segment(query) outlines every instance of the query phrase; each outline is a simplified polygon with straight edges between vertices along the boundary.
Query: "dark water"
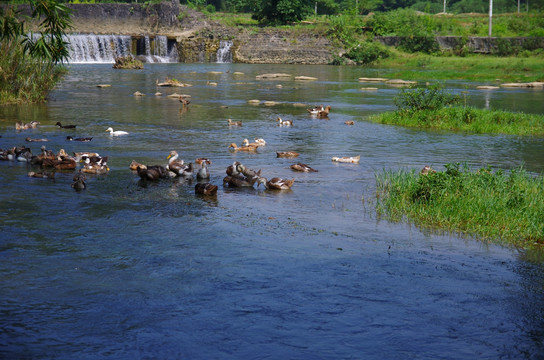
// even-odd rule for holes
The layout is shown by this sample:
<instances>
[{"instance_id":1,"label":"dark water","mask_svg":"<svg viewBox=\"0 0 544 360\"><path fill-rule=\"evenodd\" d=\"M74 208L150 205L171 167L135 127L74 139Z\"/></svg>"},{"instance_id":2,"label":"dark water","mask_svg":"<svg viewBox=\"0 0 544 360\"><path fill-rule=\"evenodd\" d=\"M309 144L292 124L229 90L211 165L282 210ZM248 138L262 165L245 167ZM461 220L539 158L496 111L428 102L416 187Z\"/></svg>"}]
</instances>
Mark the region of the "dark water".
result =
<instances>
[{"instance_id":1,"label":"dark water","mask_svg":"<svg viewBox=\"0 0 544 360\"><path fill-rule=\"evenodd\" d=\"M544 171L544 139L421 131L368 123L366 116L395 108L392 99L399 89L378 85L378 92L363 92L357 78L387 73L352 67L215 64L156 64L139 71L112 70L110 65L75 65L47 104L0 108L0 148L25 144L24 137L46 137L48 148L70 152L92 150L109 157L110 174L89 177L86 190L78 194L70 188L72 173L58 173L54 181L27 177L28 167L20 163L0 162L0 262L1 282L0 313L0 357L8 359L255 359L540 359L544 357L544 309L542 263L530 255L450 234L436 234L410 226L376 219L372 205L375 184L374 173L383 169L420 168L427 163L438 168L449 162L466 161L472 166L490 165L507 169L523 164L531 173ZM173 179L143 187L127 166L132 159L149 164L165 164L169 150L177 150L187 162L203 155L212 159L210 181L221 186L216 200L194 196L194 185ZM544 114L543 92L510 89L487 92L475 90L476 84L447 83L454 92L468 91L468 104ZM269 177L296 178L292 191L270 192L262 189L236 190L221 187L226 167L237 160ZM263 137L268 143L258 154L229 153L227 145L256 137ZM315 82L255 81L257 74L276 72L319 77ZM295 103L332 105L330 120L313 119ZM194 86L160 90L165 95L155 98L155 83L169 76ZM180 102L163 96L175 92L193 95L188 111L182 112ZM293 173L288 166L298 160L320 170L313 174ZM13 125L18 121L40 120L40 128L17 133ZM331 156L361 155L360 165L332 163ZM276 158L275 151L292 150L302 153L296 160ZM109 127L130 132L127 137L111 138L104 130ZM66 135L95 137L91 143L66 142ZM277 106L248 105L249 98L281 102ZM275 118L293 119L294 127L278 127ZM54 124L77 124L77 131L59 130ZM243 120L243 127L227 127L227 119ZM29 143L35 154L43 143ZM112 88L98 89L95 84L110 83ZM140 98L131 96L136 90L148 95ZM355 120L355 126L344 125L345 120Z\"/></svg>"}]
</instances>

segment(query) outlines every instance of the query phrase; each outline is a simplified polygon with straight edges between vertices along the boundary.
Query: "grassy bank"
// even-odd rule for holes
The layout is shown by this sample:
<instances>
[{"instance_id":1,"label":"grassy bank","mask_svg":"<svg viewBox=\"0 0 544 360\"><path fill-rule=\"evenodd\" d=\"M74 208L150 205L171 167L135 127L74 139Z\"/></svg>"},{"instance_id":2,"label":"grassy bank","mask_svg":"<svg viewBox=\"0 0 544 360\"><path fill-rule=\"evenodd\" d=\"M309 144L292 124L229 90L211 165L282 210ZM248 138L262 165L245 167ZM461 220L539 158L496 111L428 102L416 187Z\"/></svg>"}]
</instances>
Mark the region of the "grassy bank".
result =
<instances>
[{"instance_id":1,"label":"grassy bank","mask_svg":"<svg viewBox=\"0 0 544 360\"><path fill-rule=\"evenodd\" d=\"M544 115L518 113L514 113L497 110L488 110L469 107L447 107L436 110L431 110L409 111L401 110L374 115L369 118L371 121L379 123L421 128L450 130L455 131L465 131L475 133L504 134L521 135L544 136Z\"/></svg>"},{"instance_id":2,"label":"grassy bank","mask_svg":"<svg viewBox=\"0 0 544 360\"><path fill-rule=\"evenodd\" d=\"M0 44L0 50L8 56L0 56L0 104L24 103L35 102L43 102L50 91L67 72L65 67L48 62L35 59L23 54L22 46L13 42L9 44L7 42Z\"/></svg>"},{"instance_id":3,"label":"grassy bank","mask_svg":"<svg viewBox=\"0 0 544 360\"><path fill-rule=\"evenodd\" d=\"M466 166L455 164L448 164L445 171L423 175L414 171L384 171L376 175L377 185L377 211L378 215L394 221L400 221L406 218L410 221L427 228L434 228L476 236L482 239L525 248L541 247L544 243L544 176L533 177L520 167L507 173L499 170L495 172L488 168L472 171Z\"/></svg>"},{"instance_id":4,"label":"grassy bank","mask_svg":"<svg viewBox=\"0 0 544 360\"><path fill-rule=\"evenodd\" d=\"M388 73L388 77L410 80L461 80L498 83L505 82L521 82L544 81L544 56L516 57L501 57L486 55L472 55L464 57L450 56L433 56L422 54L410 54L395 52L391 57L381 60L372 67L394 70Z\"/></svg>"}]
</instances>

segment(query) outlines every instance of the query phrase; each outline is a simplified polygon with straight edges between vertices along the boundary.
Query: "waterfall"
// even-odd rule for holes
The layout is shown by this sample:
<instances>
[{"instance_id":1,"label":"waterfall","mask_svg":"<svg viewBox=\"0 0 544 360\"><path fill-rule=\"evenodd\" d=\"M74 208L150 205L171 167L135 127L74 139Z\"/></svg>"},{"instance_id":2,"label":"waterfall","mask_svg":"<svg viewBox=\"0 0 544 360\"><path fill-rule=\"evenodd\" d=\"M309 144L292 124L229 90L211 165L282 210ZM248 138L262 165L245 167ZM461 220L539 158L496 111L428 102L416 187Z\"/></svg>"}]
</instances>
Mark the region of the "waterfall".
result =
<instances>
[{"instance_id":1,"label":"waterfall","mask_svg":"<svg viewBox=\"0 0 544 360\"><path fill-rule=\"evenodd\" d=\"M220 63L231 63L232 61L232 54L230 50L232 45L233 45L233 42L229 40L222 40L221 39L219 48L217 52L217 62Z\"/></svg>"},{"instance_id":2,"label":"waterfall","mask_svg":"<svg viewBox=\"0 0 544 360\"><path fill-rule=\"evenodd\" d=\"M69 56L68 63L115 63L115 57L137 55L142 61L149 62L176 62L178 58L176 46L173 42L169 44L169 39L165 36L157 36L153 37L147 36L134 38L127 35L106 35L84 34L72 34L66 35L66 39L69 43Z\"/></svg>"},{"instance_id":3,"label":"waterfall","mask_svg":"<svg viewBox=\"0 0 544 360\"><path fill-rule=\"evenodd\" d=\"M76 34L66 35L66 39L69 43L69 63L113 63L115 58L121 56L127 56L131 55L131 36L113 35Z\"/></svg>"}]
</instances>

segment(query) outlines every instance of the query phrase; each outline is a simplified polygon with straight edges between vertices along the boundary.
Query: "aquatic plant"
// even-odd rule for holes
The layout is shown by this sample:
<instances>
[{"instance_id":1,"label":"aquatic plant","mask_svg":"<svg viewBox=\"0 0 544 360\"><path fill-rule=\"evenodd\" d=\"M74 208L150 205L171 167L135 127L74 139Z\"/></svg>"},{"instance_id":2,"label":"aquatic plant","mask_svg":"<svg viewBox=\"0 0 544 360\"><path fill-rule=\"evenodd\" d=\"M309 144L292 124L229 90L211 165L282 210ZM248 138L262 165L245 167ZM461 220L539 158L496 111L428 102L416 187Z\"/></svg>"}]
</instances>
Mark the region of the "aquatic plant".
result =
<instances>
[{"instance_id":1,"label":"aquatic plant","mask_svg":"<svg viewBox=\"0 0 544 360\"><path fill-rule=\"evenodd\" d=\"M498 170L494 171L490 166L473 171L465 164L445 164L445 171L430 172L424 175L413 170L401 170L397 171L385 170L376 174L376 210L378 215L394 221L400 221L405 218L421 226L474 235L484 239L525 248L544 246L544 175L535 176L530 174L522 167L508 171Z\"/></svg>"},{"instance_id":2,"label":"aquatic plant","mask_svg":"<svg viewBox=\"0 0 544 360\"><path fill-rule=\"evenodd\" d=\"M395 105L402 111L411 112L425 110L437 110L450 105L459 103L459 96L453 95L447 92L443 89L443 85L437 83L426 87L419 87L407 89L402 89L394 99Z\"/></svg>"},{"instance_id":3,"label":"aquatic plant","mask_svg":"<svg viewBox=\"0 0 544 360\"><path fill-rule=\"evenodd\" d=\"M507 111L479 109L471 107L457 107L447 107L436 110L436 109L415 111L399 111L377 114L368 118L372 121L379 123L431 129L439 129L455 131L465 131L475 133L502 134L536 136L544 136L544 115L508 112Z\"/></svg>"}]
</instances>

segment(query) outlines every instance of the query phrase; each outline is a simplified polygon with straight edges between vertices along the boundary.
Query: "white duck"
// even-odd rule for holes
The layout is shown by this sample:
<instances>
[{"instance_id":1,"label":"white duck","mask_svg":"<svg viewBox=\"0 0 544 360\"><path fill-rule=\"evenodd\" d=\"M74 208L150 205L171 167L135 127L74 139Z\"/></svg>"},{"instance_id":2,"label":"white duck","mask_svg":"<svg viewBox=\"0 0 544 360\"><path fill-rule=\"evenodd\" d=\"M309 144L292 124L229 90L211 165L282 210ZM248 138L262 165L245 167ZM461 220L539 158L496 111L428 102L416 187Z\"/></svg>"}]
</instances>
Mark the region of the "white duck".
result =
<instances>
[{"instance_id":1,"label":"white duck","mask_svg":"<svg viewBox=\"0 0 544 360\"><path fill-rule=\"evenodd\" d=\"M356 156L348 157L332 157L332 161L336 162L347 163L356 163L358 164L360 160L360 155Z\"/></svg>"},{"instance_id":2,"label":"white duck","mask_svg":"<svg viewBox=\"0 0 544 360\"><path fill-rule=\"evenodd\" d=\"M109 131L111 136L115 136L128 135L129 133L125 131L115 131L110 127L105 131Z\"/></svg>"}]
</instances>

